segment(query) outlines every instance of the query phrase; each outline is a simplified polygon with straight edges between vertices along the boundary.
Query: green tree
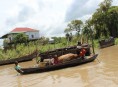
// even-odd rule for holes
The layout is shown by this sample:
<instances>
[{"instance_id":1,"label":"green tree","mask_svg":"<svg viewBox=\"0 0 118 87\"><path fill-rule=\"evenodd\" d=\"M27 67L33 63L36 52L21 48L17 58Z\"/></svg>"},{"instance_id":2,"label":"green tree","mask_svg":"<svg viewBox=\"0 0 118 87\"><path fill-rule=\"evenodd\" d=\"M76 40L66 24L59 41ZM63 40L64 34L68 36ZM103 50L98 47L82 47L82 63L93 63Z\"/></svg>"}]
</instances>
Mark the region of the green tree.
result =
<instances>
[{"instance_id":1,"label":"green tree","mask_svg":"<svg viewBox=\"0 0 118 87\"><path fill-rule=\"evenodd\" d=\"M80 36L79 35L83 22L80 20L72 20L67 26L67 28L63 31L67 34L65 35L67 40L68 41L72 41L73 35L72 36L72 31L76 31L76 35Z\"/></svg>"},{"instance_id":2,"label":"green tree","mask_svg":"<svg viewBox=\"0 0 118 87\"><path fill-rule=\"evenodd\" d=\"M66 28L64 31L65 34L66 32L66 34L71 32L72 30L70 28Z\"/></svg>"},{"instance_id":3,"label":"green tree","mask_svg":"<svg viewBox=\"0 0 118 87\"><path fill-rule=\"evenodd\" d=\"M92 24L91 23L91 19L90 19L86 21L83 27L82 32L83 37L87 38L86 39L87 44L89 39L90 40L91 39L91 35L93 31L91 29Z\"/></svg>"},{"instance_id":4,"label":"green tree","mask_svg":"<svg viewBox=\"0 0 118 87\"><path fill-rule=\"evenodd\" d=\"M98 6L100 6L92 16L92 26L93 24L96 32L96 33L95 37L98 38L104 37L105 38L110 37L108 36L118 37L118 23L117 25L118 21L118 6L111 6L112 0L105 0Z\"/></svg>"},{"instance_id":5,"label":"green tree","mask_svg":"<svg viewBox=\"0 0 118 87\"><path fill-rule=\"evenodd\" d=\"M99 10L98 11L102 12L103 13L107 12L108 10L111 6L112 0L103 0L105 1L101 2L99 6L101 7L97 9Z\"/></svg>"},{"instance_id":6,"label":"green tree","mask_svg":"<svg viewBox=\"0 0 118 87\"><path fill-rule=\"evenodd\" d=\"M107 26L110 33L110 36L117 37L118 37L118 6L113 6L111 7L110 7L107 13L108 15L108 19Z\"/></svg>"},{"instance_id":7,"label":"green tree","mask_svg":"<svg viewBox=\"0 0 118 87\"><path fill-rule=\"evenodd\" d=\"M80 32L83 22L80 20L72 20L67 26L68 28L67 29L71 31L75 31Z\"/></svg>"},{"instance_id":8,"label":"green tree","mask_svg":"<svg viewBox=\"0 0 118 87\"><path fill-rule=\"evenodd\" d=\"M18 33L20 34L16 34L13 39L14 43L17 43L15 44L20 43L26 43L28 40L28 36L23 33Z\"/></svg>"},{"instance_id":9,"label":"green tree","mask_svg":"<svg viewBox=\"0 0 118 87\"><path fill-rule=\"evenodd\" d=\"M43 45L48 44L49 40L49 38L47 38L43 36L43 37L40 38L40 43Z\"/></svg>"},{"instance_id":10,"label":"green tree","mask_svg":"<svg viewBox=\"0 0 118 87\"><path fill-rule=\"evenodd\" d=\"M52 37L52 40L53 38L55 43L60 43L61 41L61 37Z\"/></svg>"}]
</instances>

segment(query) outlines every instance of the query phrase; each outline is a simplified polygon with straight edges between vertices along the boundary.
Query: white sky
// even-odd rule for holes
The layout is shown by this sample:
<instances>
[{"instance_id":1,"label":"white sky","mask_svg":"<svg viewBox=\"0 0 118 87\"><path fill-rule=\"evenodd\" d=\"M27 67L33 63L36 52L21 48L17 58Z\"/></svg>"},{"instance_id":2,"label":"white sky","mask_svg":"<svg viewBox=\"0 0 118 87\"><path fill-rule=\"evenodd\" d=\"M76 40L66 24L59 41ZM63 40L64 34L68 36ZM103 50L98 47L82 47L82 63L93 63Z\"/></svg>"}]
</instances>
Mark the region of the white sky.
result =
<instances>
[{"instance_id":1,"label":"white sky","mask_svg":"<svg viewBox=\"0 0 118 87\"><path fill-rule=\"evenodd\" d=\"M48 37L55 36L63 36L64 34L64 30L69 22L72 20L77 19L79 19L83 21L87 20L95 11L98 7L98 5L104 0L0 0L0 37L5 34L9 32L15 28L18 27L29 27L31 28L40 30L41 35ZM113 5L117 5L118 7L118 0L113 0ZM2 42L0 39L0 43Z\"/></svg>"}]
</instances>

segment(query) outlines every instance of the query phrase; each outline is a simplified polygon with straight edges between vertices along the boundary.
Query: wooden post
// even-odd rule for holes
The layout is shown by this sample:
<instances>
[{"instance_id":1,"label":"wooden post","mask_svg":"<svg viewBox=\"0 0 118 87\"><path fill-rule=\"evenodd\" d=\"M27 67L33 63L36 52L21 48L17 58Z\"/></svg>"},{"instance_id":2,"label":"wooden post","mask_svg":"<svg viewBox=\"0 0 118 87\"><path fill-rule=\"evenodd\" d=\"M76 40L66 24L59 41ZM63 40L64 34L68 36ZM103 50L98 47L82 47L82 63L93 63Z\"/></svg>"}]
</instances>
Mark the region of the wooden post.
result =
<instances>
[{"instance_id":1,"label":"wooden post","mask_svg":"<svg viewBox=\"0 0 118 87\"><path fill-rule=\"evenodd\" d=\"M67 46L65 47L68 47L69 43L69 36L67 39Z\"/></svg>"},{"instance_id":2,"label":"wooden post","mask_svg":"<svg viewBox=\"0 0 118 87\"><path fill-rule=\"evenodd\" d=\"M95 54L94 45L93 37L91 38L92 40L92 46L93 54Z\"/></svg>"},{"instance_id":3,"label":"wooden post","mask_svg":"<svg viewBox=\"0 0 118 87\"><path fill-rule=\"evenodd\" d=\"M94 46L93 35L93 30L91 26L91 35L92 47L93 54L95 54Z\"/></svg>"},{"instance_id":4,"label":"wooden post","mask_svg":"<svg viewBox=\"0 0 118 87\"><path fill-rule=\"evenodd\" d=\"M93 35L92 37L93 33L93 29L91 27L91 36L92 46L93 54L95 54L94 46ZM97 59L99 63L101 62Z\"/></svg>"}]
</instances>

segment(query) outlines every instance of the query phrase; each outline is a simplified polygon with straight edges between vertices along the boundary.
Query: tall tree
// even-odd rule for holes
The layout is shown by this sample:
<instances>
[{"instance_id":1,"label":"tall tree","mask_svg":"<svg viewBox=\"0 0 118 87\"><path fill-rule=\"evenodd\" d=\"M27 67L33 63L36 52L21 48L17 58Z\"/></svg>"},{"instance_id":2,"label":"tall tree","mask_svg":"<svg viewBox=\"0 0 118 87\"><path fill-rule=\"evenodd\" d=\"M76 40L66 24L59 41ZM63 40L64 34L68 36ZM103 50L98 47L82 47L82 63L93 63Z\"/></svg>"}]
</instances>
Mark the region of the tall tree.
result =
<instances>
[{"instance_id":1,"label":"tall tree","mask_svg":"<svg viewBox=\"0 0 118 87\"><path fill-rule=\"evenodd\" d=\"M70 22L67 26L70 31L75 31L80 32L83 22L80 20L74 20Z\"/></svg>"},{"instance_id":2,"label":"tall tree","mask_svg":"<svg viewBox=\"0 0 118 87\"><path fill-rule=\"evenodd\" d=\"M118 37L118 25L117 27L118 20L118 6L111 6L112 0L105 0L98 6L100 6L97 10L92 16L92 22L94 26L96 33L96 38L105 37L113 36L114 37Z\"/></svg>"},{"instance_id":3,"label":"tall tree","mask_svg":"<svg viewBox=\"0 0 118 87\"><path fill-rule=\"evenodd\" d=\"M70 28L66 28L64 31L64 33L70 33L72 30Z\"/></svg>"},{"instance_id":4,"label":"tall tree","mask_svg":"<svg viewBox=\"0 0 118 87\"><path fill-rule=\"evenodd\" d=\"M89 39L90 41L91 37L91 33L94 31L91 31L91 25L92 27L91 20L92 19L88 19L85 23L83 27L82 32L83 37L86 37L86 40L87 44Z\"/></svg>"},{"instance_id":5,"label":"tall tree","mask_svg":"<svg viewBox=\"0 0 118 87\"><path fill-rule=\"evenodd\" d=\"M110 7L107 13L108 15L108 19L107 26L110 33L110 36L117 37L118 37L118 6L113 6L111 7Z\"/></svg>"},{"instance_id":6,"label":"tall tree","mask_svg":"<svg viewBox=\"0 0 118 87\"><path fill-rule=\"evenodd\" d=\"M107 12L108 10L111 6L112 0L103 0L105 1L101 2L99 6L101 7L99 9L97 9L103 13Z\"/></svg>"}]
</instances>

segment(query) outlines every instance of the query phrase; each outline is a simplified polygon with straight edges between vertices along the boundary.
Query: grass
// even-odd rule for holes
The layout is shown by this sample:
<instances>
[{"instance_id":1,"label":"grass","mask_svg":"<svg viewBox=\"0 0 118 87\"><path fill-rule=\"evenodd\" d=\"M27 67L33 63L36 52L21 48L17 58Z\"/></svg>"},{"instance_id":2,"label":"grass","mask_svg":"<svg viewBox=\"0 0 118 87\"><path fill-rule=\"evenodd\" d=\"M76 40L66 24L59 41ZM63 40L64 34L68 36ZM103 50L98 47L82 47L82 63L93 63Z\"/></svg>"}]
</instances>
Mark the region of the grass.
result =
<instances>
[{"instance_id":1,"label":"grass","mask_svg":"<svg viewBox=\"0 0 118 87\"><path fill-rule=\"evenodd\" d=\"M118 45L118 38L115 39L115 44Z\"/></svg>"},{"instance_id":2,"label":"grass","mask_svg":"<svg viewBox=\"0 0 118 87\"><path fill-rule=\"evenodd\" d=\"M16 58L30 54L36 49L36 46L32 44L31 44L28 46L27 46L23 44L19 44L21 45L17 45L16 49L12 49L8 50L5 52L1 50L0 53L0 60L5 60L9 59Z\"/></svg>"}]
</instances>

